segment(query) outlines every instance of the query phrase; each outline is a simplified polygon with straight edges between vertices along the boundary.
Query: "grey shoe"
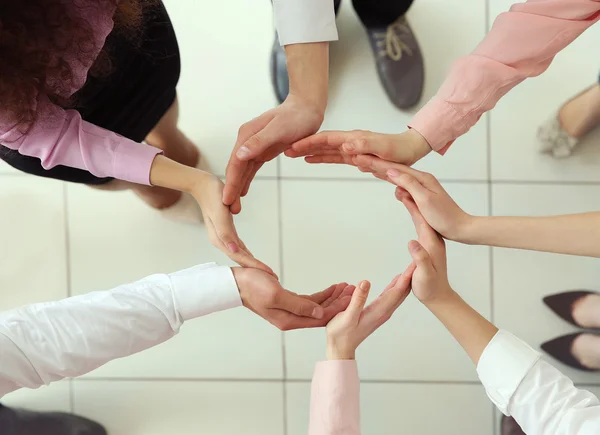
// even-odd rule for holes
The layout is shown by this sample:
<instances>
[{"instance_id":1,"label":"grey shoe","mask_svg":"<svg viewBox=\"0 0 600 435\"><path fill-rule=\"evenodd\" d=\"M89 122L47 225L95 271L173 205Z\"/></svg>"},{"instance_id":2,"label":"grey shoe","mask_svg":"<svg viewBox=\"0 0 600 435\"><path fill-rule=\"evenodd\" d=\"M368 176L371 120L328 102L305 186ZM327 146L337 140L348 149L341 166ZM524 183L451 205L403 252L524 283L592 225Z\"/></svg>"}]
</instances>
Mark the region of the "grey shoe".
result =
<instances>
[{"instance_id":1,"label":"grey shoe","mask_svg":"<svg viewBox=\"0 0 600 435\"><path fill-rule=\"evenodd\" d=\"M367 28L368 37L375 56L378 73L382 84L388 96L394 105L400 109L410 109L420 101L424 85L424 64L421 51L417 40L405 16L401 16L393 23L385 28Z\"/></svg>"},{"instance_id":2,"label":"grey shoe","mask_svg":"<svg viewBox=\"0 0 600 435\"><path fill-rule=\"evenodd\" d=\"M91 420L70 414L54 412L43 413L5 407L0 404L0 433L3 435L107 435L106 430L99 424Z\"/></svg>"},{"instance_id":3,"label":"grey shoe","mask_svg":"<svg viewBox=\"0 0 600 435\"><path fill-rule=\"evenodd\" d=\"M281 104L286 99L289 93L289 77L287 69L287 62L284 48L280 45L277 33L276 32L271 55L270 65L271 75L271 79L273 87L277 100ZM334 5L336 16L338 12L342 0L334 0Z\"/></svg>"},{"instance_id":4,"label":"grey shoe","mask_svg":"<svg viewBox=\"0 0 600 435\"><path fill-rule=\"evenodd\" d=\"M538 128L537 135L537 139L538 147L541 153L548 154L556 158L566 158L570 156L575 148L580 143L579 139L571 136L564 130L561 124L557 113L550 119L544 123Z\"/></svg>"}]
</instances>

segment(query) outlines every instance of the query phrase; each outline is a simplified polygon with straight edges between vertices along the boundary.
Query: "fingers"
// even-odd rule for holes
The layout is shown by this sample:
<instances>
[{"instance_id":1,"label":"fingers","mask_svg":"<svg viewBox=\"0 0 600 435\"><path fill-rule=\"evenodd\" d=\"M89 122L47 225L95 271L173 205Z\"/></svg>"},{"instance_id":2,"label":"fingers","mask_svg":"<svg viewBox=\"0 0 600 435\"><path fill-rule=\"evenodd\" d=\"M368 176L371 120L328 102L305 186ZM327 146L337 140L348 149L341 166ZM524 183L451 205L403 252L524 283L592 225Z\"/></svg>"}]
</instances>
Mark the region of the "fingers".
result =
<instances>
[{"instance_id":1,"label":"fingers","mask_svg":"<svg viewBox=\"0 0 600 435\"><path fill-rule=\"evenodd\" d=\"M301 140L293 144L291 148L285 152L286 156L294 158L305 156L318 155L325 151L339 150L343 143L347 142L353 132L337 131L324 131Z\"/></svg>"},{"instance_id":2,"label":"fingers","mask_svg":"<svg viewBox=\"0 0 600 435\"><path fill-rule=\"evenodd\" d=\"M311 300L316 303L322 305L326 303L334 298L339 296L344 289L348 284L346 283L339 283L333 285L322 291L308 296L302 296Z\"/></svg>"},{"instance_id":3,"label":"fingers","mask_svg":"<svg viewBox=\"0 0 600 435\"><path fill-rule=\"evenodd\" d=\"M324 314L324 309L317 303L286 290L278 298L274 305L274 308L285 311L292 314L303 317L307 317L315 319L322 319Z\"/></svg>"},{"instance_id":4,"label":"fingers","mask_svg":"<svg viewBox=\"0 0 600 435\"><path fill-rule=\"evenodd\" d=\"M387 321L398 307L402 304L410 292L411 282L415 267L413 263L404 273L395 278L391 287L385 291L364 311L363 320L365 328L370 331L370 333Z\"/></svg>"},{"instance_id":5,"label":"fingers","mask_svg":"<svg viewBox=\"0 0 600 435\"><path fill-rule=\"evenodd\" d=\"M234 154L230 158L226 171L226 181L223 193L223 203L228 206L231 206L239 200L240 194L243 187L243 179L249 162L239 160ZM241 211L241 204L239 204L239 208Z\"/></svg>"},{"instance_id":6,"label":"fingers","mask_svg":"<svg viewBox=\"0 0 600 435\"><path fill-rule=\"evenodd\" d=\"M237 150L236 155L237 158L243 161L251 160L263 153L272 146L281 141L281 129L277 122L277 118L273 118L264 128L253 135L245 141L241 147Z\"/></svg>"},{"instance_id":7,"label":"fingers","mask_svg":"<svg viewBox=\"0 0 600 435\"><path fill-rule=\"evenodd\" d=\"M358 323L360 316L365 305L369 294L370 287L370 283L367 281L361 281L357 289L355 290L350 303L346 311L350 317L350 318L353 323Z\"/></svg>"},{"instance_id":8,"label":"fingers","mask_svg":"<svg viewBox=\"0 0 600 435\"><path fill-rule=\"evenodd\" d=\"M396 169L392 169L387 172L387 174L391 182L404 189L408 192L417 203L425 202L428 196L432 192L427 189L418 179L407 173L402 173Z\"/></svg>"},{"instance_id":9,"label":"fingers","mask_svg":"<svg viewBox=\"0 0 600 435\"><path fill-rule=\"evenodd\" d=\"M437 243L441 240L438 234L429 224L423 216L417 205L408 194L401 194L402 198L401 200L403 204L407 209L412 219L418 237L429 249L433 243Z\"/></svg>"},{"instance_id":10,"label":"fingers","mask_svg":"<svg viewBox=\"0 0 600 435\"><path fill-rule=\"evenodd\" d=\"M432 262L431 258L429 254L423 247L419 242L413 240L408 244L410 254L412 258L415 263L417 268L427 273L435 273L435 269Z\"/></svg>"},{"instance_id":11,"label":"fingers","mask_svg":"<svg viewBox=\"0 0 600 435\"><path fill-rule=\"evenodd\" d=\"M248 194L251 183L256 175L258 171L263 165L263 163L254 161L251 170L247 170L247 174L244 180L242 189L241 194L242 197L244 197Z\"/></svg>"}]
</instances>

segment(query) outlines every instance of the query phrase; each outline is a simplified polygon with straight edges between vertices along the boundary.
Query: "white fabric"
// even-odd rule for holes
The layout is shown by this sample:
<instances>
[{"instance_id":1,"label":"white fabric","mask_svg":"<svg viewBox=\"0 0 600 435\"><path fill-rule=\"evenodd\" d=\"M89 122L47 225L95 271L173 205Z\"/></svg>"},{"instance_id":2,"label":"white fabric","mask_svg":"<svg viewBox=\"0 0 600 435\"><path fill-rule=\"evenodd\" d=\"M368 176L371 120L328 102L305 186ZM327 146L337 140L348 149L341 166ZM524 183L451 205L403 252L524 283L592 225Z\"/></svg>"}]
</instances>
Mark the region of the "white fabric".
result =
<instances>
[{"instance_id":1,"label":"white fabric","mask_svg":"<svg viewBox=\"0 0 600 435\"><path fill-rule=\"evenodd\" d=\"M19 388L36 388L67 377L75 377L89 372L114 359L128 356L159 344L176 335L184 322L190 319L241 305L241 300L233 274L229 267L221 267L209 262L171 275L154 275L134 283L121 286L112 290L95 292L54 302L35 304L12 310L0 314L0 397Z\"/></svg>"},{"instance_id":2,"label":"white fabric","mask_svg":"<svg viewBox=\"0 0 600 435\"><path fill-rule=\"evenodd\" d=\"M506 415L512 415L527 435L600 435L600 402L592 393L575 387L570 379L555 368L541 359L538 352L508 332L499 331L487 346L480 359L477 369L478 374L492 402Z\"/></svg>"},{"instance_id":3,"label":"white fabric","mask_svg":"<svg viewBox=\"0 0 600 435\"><path fill-rule=\"evenodd\" d=\"M335 19L335 14L333 0L273 0L275 22L275 26L278 32L280 44L283 46L291 44L334 41L338 39L338 34Z\"/></svg>"}]
</instances>

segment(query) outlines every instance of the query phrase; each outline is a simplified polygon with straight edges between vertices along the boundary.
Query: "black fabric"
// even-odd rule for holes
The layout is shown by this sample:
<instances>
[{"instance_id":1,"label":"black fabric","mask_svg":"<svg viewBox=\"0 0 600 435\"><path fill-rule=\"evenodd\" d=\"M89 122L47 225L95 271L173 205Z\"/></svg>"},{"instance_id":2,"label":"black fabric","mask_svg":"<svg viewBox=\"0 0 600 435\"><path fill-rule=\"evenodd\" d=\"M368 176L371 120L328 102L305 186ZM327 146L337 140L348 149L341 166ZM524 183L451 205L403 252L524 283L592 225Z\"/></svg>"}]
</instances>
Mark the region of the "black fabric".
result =
<instances>
[{"instance_id":1,"label":"black fabric","mask_svg":"<svg viewBox=\"0 0 600 435\"><path fill-rule=\"evenodd\" d=\"M353 6L365 27L370 28L375 28L386 27L391 24L408 11L414 0L353 0Z\"/></svg>"},{"instance_id":2,"label":"black fabric","mask_svg":"<svg viewBox=\"0 0 600 435\"><path fill-rule=\"evenodd\" d=\"M176 95L176 87L180 74L180 54L174 29L162 1L157 7L149 8L145 13L143 35L136 45L129 39L114 30L108 37L106 43L113 65L113 72L105 78L89 78L83 88L76 93L76 109L80 112L84 120L138 142L142 142L174 102ZM113 178L99 178L84 170L59 165L49 170L44 170L39 159L21 155L17 151L2 147L0 158L15 168L27 173L39 176L73 182L94 185L105 184Z\"/></svg>"}]
</instances>

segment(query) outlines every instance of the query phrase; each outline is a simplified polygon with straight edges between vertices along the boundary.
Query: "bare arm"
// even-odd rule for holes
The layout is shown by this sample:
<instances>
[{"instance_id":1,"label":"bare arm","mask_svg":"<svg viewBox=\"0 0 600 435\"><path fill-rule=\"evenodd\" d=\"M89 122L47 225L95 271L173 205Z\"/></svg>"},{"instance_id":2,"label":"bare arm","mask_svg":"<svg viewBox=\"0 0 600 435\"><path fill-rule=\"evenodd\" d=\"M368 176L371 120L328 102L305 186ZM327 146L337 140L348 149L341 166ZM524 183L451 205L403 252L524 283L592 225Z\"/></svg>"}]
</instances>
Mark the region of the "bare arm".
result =
<instances>
[{"instance_id":1,"label":"bare arm","mask_svg":"<svg viewBox=\"0 0 600 435\"><path fill-rule=\"evenodd\" d=\"M544 217L472 217L469 225L465 226L464 231L457 241L470 244L494 246L593 257L600 257L600 212Z\"/></svg>"}]
</instances>

